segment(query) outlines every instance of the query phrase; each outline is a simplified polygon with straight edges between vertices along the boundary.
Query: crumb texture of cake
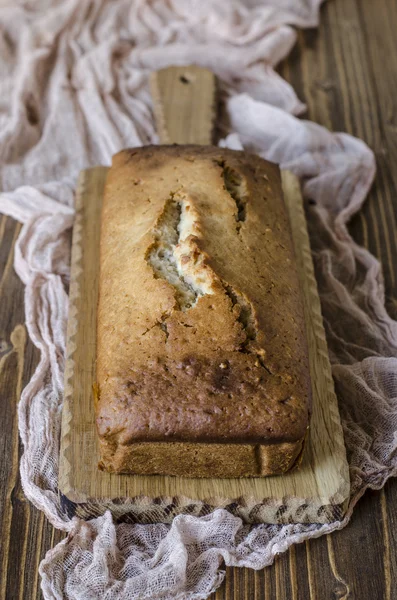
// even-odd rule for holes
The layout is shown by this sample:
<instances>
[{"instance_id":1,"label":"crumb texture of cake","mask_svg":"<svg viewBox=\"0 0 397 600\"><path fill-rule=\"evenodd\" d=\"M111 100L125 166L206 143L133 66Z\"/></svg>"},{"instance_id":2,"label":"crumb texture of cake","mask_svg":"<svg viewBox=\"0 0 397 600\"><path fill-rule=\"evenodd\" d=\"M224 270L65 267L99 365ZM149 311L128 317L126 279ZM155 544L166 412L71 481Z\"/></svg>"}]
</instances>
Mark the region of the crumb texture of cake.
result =
<instances>
[{"instance_id":1,"label":"crumb texture of cake","mask_svg":"<svg viewBox=\"0 0 397 600\"><path fill-rule=\"evenodd\" d=\"M286 209L283 201L278 167L253 155L225 149L200 146L150 146L118 152L109 171L102 210L97 345L97 384L96 414L102 468L114 472L210 477L260 476L285 472L299 461L309 422L311 389L302 297Z\"/></svg>"}]
</instances>

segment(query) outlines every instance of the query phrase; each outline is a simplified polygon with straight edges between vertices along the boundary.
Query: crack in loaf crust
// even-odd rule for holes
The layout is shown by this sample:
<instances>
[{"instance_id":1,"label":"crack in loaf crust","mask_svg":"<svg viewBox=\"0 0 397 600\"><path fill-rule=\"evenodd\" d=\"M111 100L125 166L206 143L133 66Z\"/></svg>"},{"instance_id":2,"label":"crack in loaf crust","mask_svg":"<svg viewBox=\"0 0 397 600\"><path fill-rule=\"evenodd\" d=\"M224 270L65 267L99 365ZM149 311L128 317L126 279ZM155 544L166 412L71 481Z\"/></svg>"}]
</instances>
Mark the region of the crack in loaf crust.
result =
<instances>
[{"instance_id":1,"label":"crack in loaf crust","mask_svg":"<svg viewBox=\"0 0 397 600\"><path fill-rule=\"evenodd\" d=\"M115 472L160 473L186 476L253 476L285 472L298 461L308 425L310 408L310 379L302 302L287 214L282 198L279 168L257 157L225 149L191 146L151 146L118 152L107 177L102 217L98 319L97 371L98 393L96 408L102 468Z\"/></svg>"}]
</instances>

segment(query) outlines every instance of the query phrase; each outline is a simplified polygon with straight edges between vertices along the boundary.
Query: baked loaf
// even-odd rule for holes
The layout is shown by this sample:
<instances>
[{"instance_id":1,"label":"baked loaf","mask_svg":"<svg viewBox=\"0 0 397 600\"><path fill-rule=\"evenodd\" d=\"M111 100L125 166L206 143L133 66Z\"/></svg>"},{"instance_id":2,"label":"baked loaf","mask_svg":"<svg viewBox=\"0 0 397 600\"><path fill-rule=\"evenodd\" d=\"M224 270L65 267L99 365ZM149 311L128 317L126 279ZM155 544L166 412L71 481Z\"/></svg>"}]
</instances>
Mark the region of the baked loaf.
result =
<instances>
[{"instance_id":1,"label":"baked loaf","mask_svg":"<svg viewBox=\"0 0 397 600\"><path fill-rule=\"evenodd\" d=\"M96 413L101 455L100 467L115 473L162 474L196 477L227 477L260 476L282 473L291 468L300 457L309 421L311 387L302 301L286 208L283 203L279 167L243 152L203 146L152 146L125 150L114 156L106 184L101 227L100 282L98 321Z\"/></svg>"}]
</instances>

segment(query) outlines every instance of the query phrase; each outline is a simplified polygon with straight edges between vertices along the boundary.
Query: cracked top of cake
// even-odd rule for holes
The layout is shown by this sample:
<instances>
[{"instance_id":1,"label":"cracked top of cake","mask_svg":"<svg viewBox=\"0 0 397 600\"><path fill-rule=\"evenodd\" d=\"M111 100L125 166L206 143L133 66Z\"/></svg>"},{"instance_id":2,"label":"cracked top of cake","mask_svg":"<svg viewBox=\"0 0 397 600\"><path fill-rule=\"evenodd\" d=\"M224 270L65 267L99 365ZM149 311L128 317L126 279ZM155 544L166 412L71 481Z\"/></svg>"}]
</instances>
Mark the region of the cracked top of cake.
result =
<instances>
[{"instance_id":1,"label":"cracked top of cake","mask_svg":"<svg viewBox=\"0 0 397 600\"><path fill-rule=\"evenodd\" d=\"M102 217L98 322L97 379L98 384L97 421L99 435L111 446L150 441L269 443L298 440L303 437L308 425L310 406L310 380L302 300L287 214L283 201L278 167L255 156L226 149L195 146L149 146L122 151L115 156L107 180Z\"/></svg>"}]
</instances>

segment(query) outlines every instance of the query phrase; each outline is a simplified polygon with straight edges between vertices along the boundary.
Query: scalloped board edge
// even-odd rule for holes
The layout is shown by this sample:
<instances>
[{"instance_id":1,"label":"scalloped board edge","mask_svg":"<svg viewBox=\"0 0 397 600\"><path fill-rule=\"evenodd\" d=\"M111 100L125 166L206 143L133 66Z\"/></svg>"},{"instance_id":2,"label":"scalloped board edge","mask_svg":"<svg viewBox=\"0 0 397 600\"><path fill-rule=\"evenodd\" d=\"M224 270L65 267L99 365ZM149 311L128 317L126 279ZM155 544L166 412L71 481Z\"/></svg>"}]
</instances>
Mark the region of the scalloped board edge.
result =
<instances>
[{"instance_id":1,"label":"scalloped board edge","mask_svg":"<svg viewBox=\"0 0 397 600\"><path fill-rule=\"evenodd\" d=\"M248 523L327 523L341 519L346 509L350 490L349 471L322 318L299 182L291 172L282 172L284 194L289 214L303 292L313 388L313 411L310 429L301 467L282 476L234 479L193 479L163 476L114 475L97 470L98 455L92 387L95 380L96 320L100 212L107 168L98 167L81 172L76 198L76 217L73 234L69 317L67 333L67 350L59 473L59 493L63 511L70 517L93 518L109 509L118 521L147 523L170 522L178 514L204 515L219 507L225 508Z\"/></svg>"}]
</instances>

